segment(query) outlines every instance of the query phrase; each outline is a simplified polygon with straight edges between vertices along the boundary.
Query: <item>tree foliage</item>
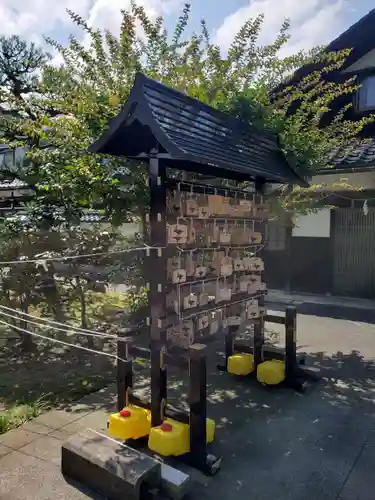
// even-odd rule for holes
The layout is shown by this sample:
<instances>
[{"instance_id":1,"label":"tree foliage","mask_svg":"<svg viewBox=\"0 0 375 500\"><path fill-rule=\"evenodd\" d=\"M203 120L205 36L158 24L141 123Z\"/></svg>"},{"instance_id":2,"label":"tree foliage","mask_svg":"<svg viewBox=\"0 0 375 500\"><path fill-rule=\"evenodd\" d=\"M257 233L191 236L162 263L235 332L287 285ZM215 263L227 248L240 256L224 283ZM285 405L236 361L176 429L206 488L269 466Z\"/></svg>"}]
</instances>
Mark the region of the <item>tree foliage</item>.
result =
<instances>
[{"instance_id":1,"label":"tree foliage","mask_svg":"<svg viewBox=\"0 0 375 500\"><path fill-rule=\"evenodd\" d=\"M345 113L349 105L344 107L326 127L320 127L321 118L338 97L355 91L358 87L353 77L341 83L330 82L324 75L341 68L350 50L329 54L320 48L286 57L280 57L280 51L289 40L289 20L284 22L273 44L262 46L258 43L264 15L247 20L235 36L226 55L211 39L206 23L202 20L200 31L187 37L185 31L189 21L190 6L186 4L172 34L167 31L161 17L152 20L141 6L133 5L130 10L121 11L122 18L120 36L93 28L80 16L68 10L73 23L82 29L85 43L72 35L65 46L48 38L49 45L59 53L63 63L58 67L44 65L38 93L30 97L25 104L34 117L23 120L4 119L3 125L6 135L15 144L29 147L30 166L25 174L38 192L33 205L48 211L53 220L55 207L63 207L70 215L84 206L101 205L116 221L139 214L139 208L147 204L147 186L144 166L118 158L107 158L87 153L87 147L99 136L127 99L136 73L140 71L219 109L237 114L242 119L278 133L281 146L292 162L303 174L311 173L327 161L328 154L333 148L347 145L372 117L365 117L354 123L345 119ZM311 62L321 69L312 71L295 85L287 85L275 95L270 92L297 68ZM288 112L294 104L294 113Z\"/></svg>"},{"instance_id":2,"label":"tree foliage","mask_svg":"<svg viewBox=\"0 0 375 500\"><path fill-rule=\"evenodd\" d=\"M48 61L50 57L45 51L39 48L33 43L28 43L15 34L9 37L2 36L0 38L0 110L2 114L14 116L18 116L19 111L23 110L23 117L29 116L30 112L26 104L25 96L38 91L40 80L38 73L41 69Z\"/></svg>"},{"instance_id":3,"label":"tree foliage","mask_svg":"<svg viewBox=\"0 0 375 500\"><path fill-rule=\"evenodd\" d=\"M357 91L358 85L353 77L337 84L328 77L331 72L340 70L350 50L329 54L321 47L286 57L279 56L290 36L288 19L283 23L274 43L261 46L259 41L264 15L245 21L225 54L212 40L204 20L198 32L186 36L191 6L186 4L173 31L168 33L161 17L152 20L141 6L134 5L128 10L122 10L120 36L93 28L81 17L68 10L73 23L82 30L82 41L72 35L65 46L47 38L48 45L62 58L60 66L52 65L46 53L16 37L0 38L0 125L3 141L26 150L27 159L15 173L33 189L35 196L25 204L22 217L0 223L2 242L0 253L3 260L18 260L21 255L61 255L67 252L84 253L85 249L110 248L119 233L108 236L77 230L83 210L94 207L101 210L114 226L136 217L144 218L148 200L147 172L145 165L120 158L89 154L86 149L100 135L128 98L136 73L141 72L225 112L232 113L251 124L277 133L283 150L293 165L303 174L311 174L329 161L329 152L355 141L361 129L374 117L366 116L353 123L345 118L350 104L345 105L325 127L320 126L322 119L338 99ZM25 311L42 297L58 321L66 311L65 302L78 298L81 302L81 325L86 327L85 294L92 286L91 279L69 266L70 272L61 282L55 282L56 270L49 265L41 268L31 264L2 270L0 278L3 294L10 304L16 296ZM298 189L281 193L281 206L293 211L310 205L317 186L306 190ZM111 266L112 279L130 270L135 272L141 264L138 257L130 256ZM287 78L298 68L310 63L314 69L297 83L289 84ZM41 280L49 283L50 288L39 289ZM45 231L49 231L49 244L45 246ZM140 296L134 295L135 304Z\"/></svg>"}]
</instances>

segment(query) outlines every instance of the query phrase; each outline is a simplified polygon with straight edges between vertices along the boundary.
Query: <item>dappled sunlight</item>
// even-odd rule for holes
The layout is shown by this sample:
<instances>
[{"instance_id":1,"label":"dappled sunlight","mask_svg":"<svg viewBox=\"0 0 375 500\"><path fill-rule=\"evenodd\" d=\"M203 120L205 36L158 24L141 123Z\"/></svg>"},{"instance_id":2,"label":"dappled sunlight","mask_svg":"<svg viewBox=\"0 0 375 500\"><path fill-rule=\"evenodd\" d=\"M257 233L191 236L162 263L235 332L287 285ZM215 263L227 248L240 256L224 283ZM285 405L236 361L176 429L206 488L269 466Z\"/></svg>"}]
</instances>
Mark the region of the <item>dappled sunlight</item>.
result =
<instances>
[{"instance_id":1,"label":"dappled sunlight","mask_svg":"<svg viewBox=\"0 0 375 500\"><path fill-rule=\"evenodd\" d=\"M239 397L238 393L237 395L233 390L217 390L212 394L211 394L209 398L208 397L209 402L214 404L217 403L222 403L227 399L233 400Z\"/></svg>"}]
</instances>

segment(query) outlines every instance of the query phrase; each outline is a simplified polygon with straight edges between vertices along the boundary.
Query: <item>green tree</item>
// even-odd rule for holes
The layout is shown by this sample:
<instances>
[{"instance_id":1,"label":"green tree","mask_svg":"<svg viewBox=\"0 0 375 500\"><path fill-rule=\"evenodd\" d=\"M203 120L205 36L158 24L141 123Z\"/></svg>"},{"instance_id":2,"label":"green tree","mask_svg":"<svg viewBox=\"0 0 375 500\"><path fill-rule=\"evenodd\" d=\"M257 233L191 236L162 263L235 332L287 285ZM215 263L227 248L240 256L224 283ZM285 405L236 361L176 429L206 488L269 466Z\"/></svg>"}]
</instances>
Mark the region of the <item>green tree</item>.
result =
<instances>
[{"instance_id":1,"label":"green tree","mask_svg":"<svg viewBox=\"0 0 375 500\"><path fill-rule=\"evenodd\" d=\"M69 228L77 227L83 210L92 207L101 208L114 226L140 217L145 227L148 198L147 172L145 165L124 159L89 154L86 149L105 129L110 119L117 115L128 96L137 72L142 72L217 108L234 114L252 124L278 133L281 147L290 160L302 174L311 174L326 163L333 148L345 146L354 140L372 116L352 122L345 119L345 113L350 105L344 106L325 128L321 128L321 119L337 99L358 89L357 82L352 77L341 83L331 82L325 75L341 68L350 50L330 54L320 47L288 57L280 57L280 51L289 40L289 22L285 20L273 44L261 46L258 41L264 15L246 21L234 37L226 55L210 39L206 23L202 20L199 32L186 36L185 31L189 21L190 6L186 4L173 32L167 32L161 17L151 21L142 7L133 5L130 10L123 10L119 38L111 33L91 28L84 19L69 10L73 23L81 28L86 40L85 45L72 35L65 46L52 40L46 40L62 57L62 63L58 68L48 64L49 55L15 37L0 40L0 100L3 111L0 115L0 127L4 141L12 147L25 147L27 159L16 173L32 187L36 196L24 206L25 217L2 222L2 260L16 260L21 256L46 255L51 251L58 255L74 250L80 253L83 248L95 247L95 237L89 245L90 234L81 234L75 239ZM92 286L88 277L77 277L78 269L66 276L63 288L55 279L56 271L52 265L41 268L26 264L13 269L10 275L2 271L3 296L22 300L20 306L27 312L30 303L43 297L51 313L60 320L65 313L64 293L69 289L67 301L81 299L81 325L87 325L85 294ZM278 201L282 208L292 211L315 206L317 185L307 190L297 189L284 191ZM114 277L141 265L141 259L126 256L115 265L111 264L111 272ZM312 64L313 70L296 84L288 84L286 78L304 64ZM35 289L42 278L50 287L40 287L35 298ZM44 235L49 230L49 244L45 245ZM271 92L282 83L287 83L277 92ZM110 244L105 239L99 244L106 248ZM65 236L71 247L61 243ZM27 345L31 339L26 337L22 340ZM138 26L144 33L139 36Z\"/></svg>"},{"instance_id":2,"label":"green tree","mask_svg":"<svg viewBox=\"0 0 375 500\"><path fill-rule=\"evenodd\" d=\"M19 98L28 93L37 91L39 83L37 73L48 60L49 55L32 43L29 44L16 35L9 36L11 37L0 36L0 87L7 90L14 96Z\"/></svg>"},{"instance_id":3,"label":"green tree","mask_svg":"<svg viewBox=\"0 0 375 500\"><path fill-rule=\"evenodd\" d=\"M33 43L28 43L15 34L11 36L0 36L0 108L1 114L10 117L18 117L21 110L23 118L29 117L35 118L27 104L29 95L38 91L40 80L38 74L50 58L49 54L37 46Z\"/></svg>"},{"instance_id":4,"label":"green tree","mask_svg":"<svg viewBox=\"0 0 375 500\"><path fill-rule=\"evenodd\" d=\"M328 53L318 48L289 57L279 57L280 50L289 39L289 21L284 22L274 43L264 46L259 45L258 40L264 15L246 21L234 38L226 56L210 39L206 23L202 20L200 32L185 38L184 32L189 20L190 6L186 5L173 32L168 34L161 17L152 22L142 7L133 5L130 11L123 10L120 37L115 37L112 33L91 28L84 19L69 10L72 21L81 28L89 43L85 45L72 35L65 46L49 39L48 43L62 55L63 63L60 67L44 66L39 89L42 96L34 95L26 102L35 118L22 121L5 120L6 134L14 143L29 147L30 166L26 175L36 188L35 207L53 220L55 207L63 207L69 217L75 214L81 207L102 204L107 213L112 215L114 223L142 214L147 203L147 177L144 165L119 158L105 158L87 153L87 148L102 132L110 119L118 113L129 94L136 72L140 71L211 105L219 109L235 113L243 119L279 134L281 146L296 167L304 174L310 174L327 162L328 154L333 148L349 144L372 117L363 118L355 123L345 119L345 112L349 105L343 108L327 127L320 128L321 117L338 97L354 92L358 87L354 79L350 78L342 83L336 83L324 78L326 74L341 67L350 50ZM275 96L270 92L298 67L311 62L321 69L312 71L296 85L288 85ZM137 36L137 22L142 26L143 37ZM287 112L298 102L294 113Z\"/></svg>"}]
</instances>

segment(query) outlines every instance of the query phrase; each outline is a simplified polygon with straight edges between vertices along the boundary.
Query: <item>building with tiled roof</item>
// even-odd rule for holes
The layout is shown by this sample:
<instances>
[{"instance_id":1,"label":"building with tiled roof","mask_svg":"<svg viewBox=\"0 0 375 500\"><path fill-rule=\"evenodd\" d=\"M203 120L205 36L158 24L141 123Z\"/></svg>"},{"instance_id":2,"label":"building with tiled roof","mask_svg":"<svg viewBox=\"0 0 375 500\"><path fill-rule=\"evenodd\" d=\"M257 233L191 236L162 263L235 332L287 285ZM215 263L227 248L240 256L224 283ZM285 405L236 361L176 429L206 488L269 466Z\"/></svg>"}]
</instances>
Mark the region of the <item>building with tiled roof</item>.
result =
<instances>
[{"instance_id":1,"label":"building with tiled roof","mask_svg":"<svg viewBox=\"0 0 375 500\"><path fill-rule=\"evenodd\" d=\"M290 291L349 296L375 298L375 123L371 123L363 129L357 143L334 151L329 159L329 169L325 164L311 180L313 184L319 185L319 195L326 207L331 206L315 213L297 218L286 227L275 223L269 226L269 245L266 253L268 262L266 267L268 287ZM340 71L330 74L330 79L339 82L355 75L362 87L354 94L341 97L324 120L331 119L337 111L347 104L353 103L345 117L354 121L370 113L375 113L375 34L375 8L327 46L328 52L351 48L351 52ZM312 68L302 66L288 81L288 85L305 77Z\"/></svg>"}]
</instances>

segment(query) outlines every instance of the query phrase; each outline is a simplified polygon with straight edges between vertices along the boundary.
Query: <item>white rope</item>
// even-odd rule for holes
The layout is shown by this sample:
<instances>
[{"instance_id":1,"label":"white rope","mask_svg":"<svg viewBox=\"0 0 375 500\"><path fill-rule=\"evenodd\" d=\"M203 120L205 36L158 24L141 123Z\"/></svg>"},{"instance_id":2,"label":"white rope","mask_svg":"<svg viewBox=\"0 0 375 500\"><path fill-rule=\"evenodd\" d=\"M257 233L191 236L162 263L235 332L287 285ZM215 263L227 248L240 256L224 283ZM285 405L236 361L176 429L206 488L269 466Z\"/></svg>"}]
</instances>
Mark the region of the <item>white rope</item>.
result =
<instances>
[{"instance_id":1,"label":"white rope","mask_svg":"<svg viewBox=\"0 0 375 500\"><path fill-rule=\"evenodd\" d=\"M257 243L246 246L236 245L232 246L228 245L221 245L210 247L200 247L192 249L184 249L180 247L177 246L175 247L179 252L184 253L192 252L193 253L199 251L217 251L221 249L227 249L233 251L238 251L245 250L256 247L261 247L260 249L256 250L256 252L255 253L261 250L265 245L263 244L255 244Z\"/></svg>"},{"instance_id":2,"label":"white rope","mask_svg":"<svg viewBox=\"0 0 375 500\"><path fill-rule=\"evenodd\" d=\"M126 253L150 249L155 249L164 248L166 247L160 247L150 246L144 245L143 247L126 249L122 250L105 252L86 254L82 254L70 256L50 257L41 257L32 259L28 259L12 261L1 261L0 265L8 265L30 263L39 263L51 261L61 261L100 256L104 256L109 255Z\"/></svg>"},{"instance_id":3,"label":"white rope","mask_svg":"<svg viewBox=\"0 0 375 500\"><path fill-rule=\"evenodd\" d=\"M92 432L99 436L116 444L124 448L127 448L126 444L123 443L109 436L99 432L91 428L87 428L87 430Z\"/></svg>"},{"instance_id":4,"label":"white rope","mask_svg":"<svg viewBox=\"0 0 375 500\"><path fill-rule=\"evenodd\" d=\"M0 320L0 324L24 333L53 342L63 345L83 350L91 353L103 355L124 362L128 361L112 354L94 350L86 347L80 346L66 342L56 339L44 336L36 333L16 326L6 322L7 321Z\"/></svg>"},{"instance_id":5,"label":"white rope","mask_svg":"<svg viewBox=\"0 0 375 500\"><path fill-rule=\"evenodd\" d=\"M239 304L253 299L258 299L264 295L260 293L260 294L252 296L247 297L247 298L231 302L231 303L223 305L220 306L219 304L209 309L203 311L198 314L205 314L209 312L212 312L222 310L233 305ZM181 318L182 321L196 317L197 313L195 313L188 316L183 315Z\"/></svg>"},{"instance_id":6,"label":"white rope","mask_svg":"<svg viewBox=\"0 0 375 500\"><path fill-rule=\"evenodd\" d=\"M47 318L41 318L37 316L24 312L15 308L12 308L0 305L0 310L2 309L8 311L17 313L19 315L38 320L39 321L45 322L52 325L56 325L64 327L71 330L75 330L78 332L82 332L82 335L86 333L95 335L104 335L102 336L117 338L117 336L113 335L95 332L91 330L78 327L68 324L51 320ZM23 319L18 317L17 317L17 319ZM4 314L6 313L1 313Z\"/></svg>"},{"instance_id":7,"label":"white rope","mask_svg":"<svg viewBox=\"0 0 375 500\"><path fill-rule=\"evenodd\" d=\"M14 315L0 311L0 315L8 317L14 319L26 321L29 323L40 327L62 332L66 333L70 332L68 328L62 328L41 323L36 322L29 319L28 318L24 319L22 317ZM117 336L108 334L109 335L97 333L90 333L72 332L77 334L78 335L82 335L90 337L101 338L106 338L106 337L118 340Z\"/></svg>"}]
</instances>

